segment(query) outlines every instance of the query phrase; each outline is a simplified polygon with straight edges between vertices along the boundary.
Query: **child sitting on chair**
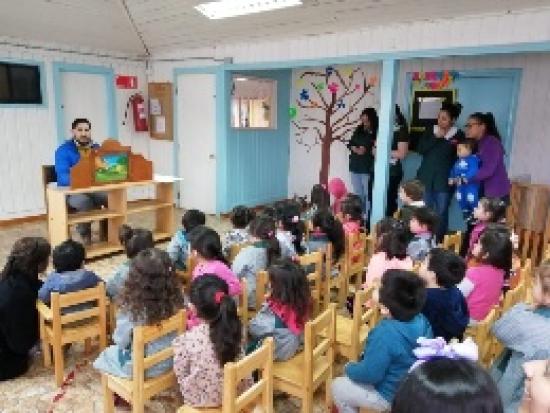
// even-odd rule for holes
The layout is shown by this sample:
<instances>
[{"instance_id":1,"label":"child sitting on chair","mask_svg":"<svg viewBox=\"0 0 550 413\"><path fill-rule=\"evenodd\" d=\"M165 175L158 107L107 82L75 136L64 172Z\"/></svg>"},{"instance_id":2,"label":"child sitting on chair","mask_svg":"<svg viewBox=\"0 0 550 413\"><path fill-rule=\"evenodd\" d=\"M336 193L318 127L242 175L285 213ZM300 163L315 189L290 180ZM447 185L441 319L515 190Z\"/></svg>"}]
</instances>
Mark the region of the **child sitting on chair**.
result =
<instances>
[{"instance_id":1,"label":"child sitting on chair","mask_svg":"<svg viewBox=\"0 0 550 413\"><path fill-rule=\"evenodd\" d=\"M475 142L473 139L465 139L457 142L457 160L451 170L448 181L449 186L456 186L456 198L462 211L465 220L469 219L478 202L479 190L480 185L476 182L470 182L477 173L479 166L479 158L474 154Z\"/></svg>"},{"instance_id":2,"label":"child sitting on chair","mask_svg":"<svg viewBox=\"0 0 550 413\"><path fill-rule=\"evenodd\" d=\"M413 350L417 347L417 338L422 337L432 338L432 329L427 319L420 313L426 298L425 282L413 272L398 270L389 270L384 273L379 293L379 300L382 313L385 317L369 333L365 346L362 360L345 364L345 376L336 378L331 385L334 401L339 413L358 413L361 407L380 411L388 410L398 386L416 360Z\"/></svg>"},{"instance_id":3,"label":"child sitting on chair","mask_svg":"<svg viewBox=\"0 0 550 413\"><path fill-rule=\"evenodd\" d=\"M93 366L101 372L124 378L131 378L133 371L133 329L138 326L150 326L155 325L173 316L183 305L183 299L178 279L174 274L173 265L167 253L155 248L150 248L142 251L135 257L131 261L128 277L120 293L119 308L116 317L116 326L113 336L114 344L105 349L94 362ZM146 346L145 355L148 356L168 348L174 338L174 334L169 334L150 343ZM157 364L146 370L145 374L147 378L159 376L172 368L172 359Z\"/></svg>"},{"instance_id":4,"label":"child sitting on chair","mask_svg":"<svg viewBox=\"0 0 550 413\"><path fill-rule=\"evenodd\" d=\"M420 267L419 274L427 283L427 299L422 311L423 315L427 318L431 325L435 337L441 337L448 341L454 338L462 340L464 332L469 322L469 313L466 301L460 290L455 286L463 280L466 270L464 260L453 252L439 248L433 248Z\"/></svg>"},{"instance_id":5,"label":"child sitting on chair","mask_svg":"<svg viewBox=\"0 0 550 413\"><path fill-rule=\"evenodd\" d=\"M524 390L525 378L522 367L523 363L536 359L550 359L550 261L545 261L535 272L533 282L532 297L533 305L522 303L517 304L504 314L497 320L492 328L493 334L505 348L504 352L494 363L491 369L491 373L496 382L503 401L505 412L517 412Z\"/></svg>"},{"instance_id":6,"label":"child sitting on chair","mask_svg":"<svg viewBox=\"0 0 550 413\"><path fill-rule=\"evenodd\" d=\"M363 288L368 288L374 285L379 285L381 279L386 270L393 269L407 270L410 271L413 269L413 261L407 254L407 249L408 237L407 233L400 222L396 221L394 227L377 238L377 244L376 251L369 261L367 269L365 282Z\"/></svg>"},{"instance_id":7,"label":"child sitting on chair","mask_svg":"<svg viewBox=\"0 0 550 413\"><path fill-rule=\"evenodd\" d=\"M154 242L152 232L149 230L141 228L136 228L134 229L124 223L119 230L119 241L123 246L128 259L119 266L114 273L108 280L106 286L107 295L111 298L115 298L123 286L128 276L130 264L130 260L136 256L140 252L145 249L154 247Z\"/></svg>"},{"instance_id":8,"label":"child sitting on chair","mask_svg":"<svg viewBox=\"0 0 550 413\"><path fill-rule=\"evenodd\" d=\"M425 207L424 198L424 185L418 180L410 180L402 184L399 189L399 198L402 203L401 207L398 211L397 217L404 222L407 229L410 220L415 209L421 207Z\"/></svg>"},{"instance_id":9,"label":"child sitting on chair","mask_svg":"<svg viewBox=\"0 0 550 413\"><path fill-rule=\"evenodd\" d=\"M229 257L233 245L243 244L249 242L250 235L248 230L248 226L255 216L255 214L253 210L245 206L240 205L233 208L230 216L230 220L233 226L233 229L226 232L223 236L222 242L223 248L223 252L226 257Z\"/></svg>"},{"instance_id":10,"label":"child sitting on chair","mask_svg":"<svg viewBox=\"0 0 550 413\"><path fill-rule=\"evenodd\" d=\"M281 256L285 258L290 258L294 257L298 254L302 254L304 250L302 243L303 234L305 228L300 219L300 207L298 203L292 200L286 200L277 203L275 208L277 229L276 230L276 237L280 243L281 251Z\"/></svg>"},{"instance_id":11,"label":"child sitting on chair","mask_svg":"<svg viewBox=\"0 0 550 413\"><path fill-rule=\"evenodd\" d=\"M182 218L182 228L175 233L167 247L167 252L178 270L185 270L190 250L188 235L193 229L200 225L205 225L206 219L204 213L196 209L190 209L185 212Z\"/></svg>"},{"instance_id":12,"label":"child sitting on chair","mask_svg":"<svg viewBox=\"0 0 550 413\"><path fill-rule=\"evenodd\" d=\"M468 268L464 279L458 286L467 302L472 323L482 321L489 313L493 307L499 303L505 279L508 275L512 264L512 244L509 231L503 224L491 224L484 231L472 251L473 256L480 265Z\"/></svg>"},{"instance_id":13,"label":"child sitting on chair","mask_svg":"<svg viewBox=\"0 0 550 413\"><path fill-rule=\"evenodd\" d=\"M355 194L348 194L342 203L343 227L345 234L355 234L361 232L363 226L362 223L363 211L361 198Z\"/></svg>"},{"instance_id":14,"label":"child sitting on chair","mask_svg":"<svg viewBox=\"0 0 550 413\"><path fill-rule=\"evenodd\" d=\"M85 248L81 243L71 240L66 240L53 249L52 256L54 271L49 274L46 280L38 292L38 298L46 304L50 305L51 295L52 292L66 293L73 292L95 287L102 279L93 272L83 268L85 257Z\"/></svg>"},{"instance_id":15,"label":"child sitting on chair","mask_svg":"<svg viewBox=\"0 0 550 413\"><path fill-rule=\"evenodd\" d=\"M467 252L466 257L471 259L474 245L478 242L480 236L487 226L492 223L499 223L505 219L507 206L505 202L498 198L482 198L474 209L473 212L473 218L476 220L474 225L470 232L469 237L465 237L467 240Z\"/></svg>"},{"instance_id":16,"label":"child sitting on chair","mask_svg":"<svg viewBox=\"0 0 550 413\"><path fill-rule=\"evenodd\" d=\"M330 242L332 245L333 256L332 257L334 264L341 258L345 251L345 236L342 223L332 215L330 211L326 210L319 210L314 216L312 220L313 231L310 234L309 240L307 244L307 251L308 253L325 250Z\"/></svg>"},{"instance_id":17,"label":"child sitting on chair","mask_svg":"<svg viewBox=\"0 0 550 413\"><path fill-rule=\"evenodd\" d=\"M423 261L428 254L430 250L436 246L435 236L435 232L438 220L438 216L430 209L426 207L419 207L413 211L409 225L409 229L413 236L407 247L407 254L416 262Z\"/></svg>"},{"instance_id":18,"label":"child sitting on chair","mask_svg":"<svg viewBox=\"0 0 550 413\"><path fill-rule=\"evenodd\" d=\"M274 337L274 360L281 361L288 360L296 354L303 341L303 333L305 324L311 312L311 299L309 283L304 270L297 264L287 259L282 259L271 265L268 270L270 287L270 294L255 317L250 321L249 330L251 341L249 348L250 352L260 346L263 339L267 337Z\"/></svg>"},{"instance_id":19,"label":"child sitting on chair","mask_svg":"<svg viewBox=\"0 0 550 413\"><path fill-rule=\"evenodd\" d=\"M193 329L176 338L172 344L174 351L174 370L185 404L196 407L216 407L222 405L223 397L224 367L225 363L236 361L242 353L242 325L237 313L236 303L229 293L228 284L215 275L205 274L192 282L190 292L191 307L199 320L199 324ZM243 387L248 384L247 380L243 380Z\"/></svg>"},{"instance_id":20,"label":"child sitting on chair","mask_svg":"<svg viewBox=\"0 0 550 413\"><path fill-rule=\"evenodd\" d=\"M310 206L308 210L303 214L302 218L306 221L310 221L317 211L330 208L330 195L327 190L325 185L320 184L316 184L311 188L310 199Z\"/></svg>"},{"instance_id":21,"label":"child sitting on chair","mask_svg":"<svg viewBox=\"0 0 550 413\"><path fill-rule=\"evenodd\" d=\"M275 236L275 223L273 219L265 215L258 215L250 224L250 238L253 244L242 249L235 258L232 266L232 270L239 279L243 278L247 280L248 297L248 304L250 308L256 309L256 281L257 273L264 270L277 258L281 257L281 251L279 242Z\"/></svg>"}]
</instances>

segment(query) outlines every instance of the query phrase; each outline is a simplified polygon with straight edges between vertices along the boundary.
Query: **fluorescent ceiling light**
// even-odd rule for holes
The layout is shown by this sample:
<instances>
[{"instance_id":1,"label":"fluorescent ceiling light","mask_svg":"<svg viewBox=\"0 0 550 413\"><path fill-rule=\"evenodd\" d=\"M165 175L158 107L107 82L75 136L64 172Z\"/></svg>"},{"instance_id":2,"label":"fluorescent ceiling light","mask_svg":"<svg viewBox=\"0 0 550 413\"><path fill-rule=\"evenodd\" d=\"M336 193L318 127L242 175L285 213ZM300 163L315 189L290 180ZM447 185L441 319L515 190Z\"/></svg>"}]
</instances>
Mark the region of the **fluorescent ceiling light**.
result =
<instances>
[{"instance_id":1,"label":"fluorescent ceiling light","mask_svg":"<svg viewBox=\"0 0 550 413\"><path fill-rule=\"evenodd\" d=\"M236 81L243 82L241 81L246 81L249 79L245 77L235 77L234 80Z\"/></svg>"},{"instance_id":2,"label":"fluorescent ceiling light","mask_svg":"<svg viewBox=\"0 0 550 413\"><path fill-rule=\"evenodd\" d=\"M220 19L251 14L302 5L302 0L218 0L199 4L194 8L210 19Z\"/></svg>"}]
</instances>

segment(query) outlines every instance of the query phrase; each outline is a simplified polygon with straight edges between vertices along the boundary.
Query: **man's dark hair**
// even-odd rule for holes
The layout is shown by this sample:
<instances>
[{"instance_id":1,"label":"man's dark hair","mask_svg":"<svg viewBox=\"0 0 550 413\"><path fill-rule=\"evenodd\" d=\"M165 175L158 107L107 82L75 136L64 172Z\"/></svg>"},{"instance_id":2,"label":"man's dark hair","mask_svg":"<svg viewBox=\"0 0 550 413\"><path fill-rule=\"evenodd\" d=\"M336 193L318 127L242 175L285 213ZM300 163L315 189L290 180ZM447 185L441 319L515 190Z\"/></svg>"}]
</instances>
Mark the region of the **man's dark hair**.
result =
<instances>
[{"instance_id":1,"label":"man's dark hair","mask_svg":"<svg viewBox=\"0 0 550 413\"><path fill-rule=\"evenodd\" d=\"M88 126L91 130L91 122L86 118L77 118L73 120L71 127L72 129L76 129L76 128L80 123L84 123L88 124Z\"/></svg>"}]
</instances>

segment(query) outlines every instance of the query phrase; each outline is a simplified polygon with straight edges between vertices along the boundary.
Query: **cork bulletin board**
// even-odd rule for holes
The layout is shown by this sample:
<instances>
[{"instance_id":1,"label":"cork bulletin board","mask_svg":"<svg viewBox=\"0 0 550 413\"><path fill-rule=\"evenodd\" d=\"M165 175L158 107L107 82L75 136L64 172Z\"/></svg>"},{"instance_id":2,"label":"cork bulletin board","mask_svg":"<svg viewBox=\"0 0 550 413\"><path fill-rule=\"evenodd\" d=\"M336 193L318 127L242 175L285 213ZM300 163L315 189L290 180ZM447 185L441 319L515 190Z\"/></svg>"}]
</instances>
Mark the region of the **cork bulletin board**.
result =
<instances>
[{"instance_id":1,"label":"cork bulletin board","mask_svg":"<svg viewBox=\"0 0 550 413\"><path fill-rule=\"evenodd\" d=\"M149 108L149 115L150 135L152 139L167 140L173 140L173 87L171 82L153 82L148 84Z\"/></svg>"}]
</instances>

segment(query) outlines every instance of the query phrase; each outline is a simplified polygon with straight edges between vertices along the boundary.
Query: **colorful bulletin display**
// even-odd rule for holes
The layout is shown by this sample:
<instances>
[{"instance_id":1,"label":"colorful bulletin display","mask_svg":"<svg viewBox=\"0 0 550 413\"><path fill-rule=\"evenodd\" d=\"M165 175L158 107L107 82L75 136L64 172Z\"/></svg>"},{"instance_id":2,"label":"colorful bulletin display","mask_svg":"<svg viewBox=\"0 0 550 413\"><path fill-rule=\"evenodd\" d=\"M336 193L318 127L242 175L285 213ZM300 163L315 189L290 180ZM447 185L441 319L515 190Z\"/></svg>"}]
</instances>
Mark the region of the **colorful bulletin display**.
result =
<instances>
[{"instance_id":1,"label":"colorful bulletin display","mask_svg":"<svg viewBox=\"0 0 550 413\"><path fill-rule=\"evenodd\" d=\"M412 90L440 90L453 88L453 84L460 74L456 71L450 71L446 70L444 71L412 72Z\"/></svg>"},{"instance_id":2,"label":"colorful bulletin display","mask_svg":"<svg viewBox=\"0 0 550 413\"><path fill-rule=\"evenodd\" d=\"M321 163L319 173L319 183L327 184L331 157L331 145L336 142L347 143L358 124L360 113L367 105L367 97L372 95L379 82L377 75L367 73L363 66L326 66L328 67L301 71L295 76L294 81L295 98L289 109L289 115L296 141L299 145L303 145L309 153L314 146L321 146Z\"/></svg>"}]
</instances>

